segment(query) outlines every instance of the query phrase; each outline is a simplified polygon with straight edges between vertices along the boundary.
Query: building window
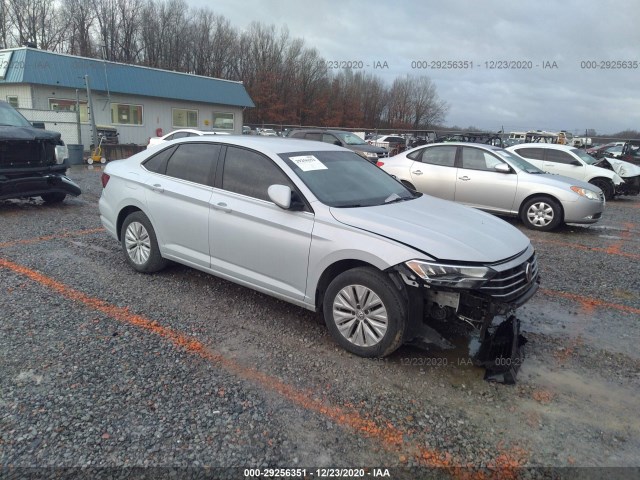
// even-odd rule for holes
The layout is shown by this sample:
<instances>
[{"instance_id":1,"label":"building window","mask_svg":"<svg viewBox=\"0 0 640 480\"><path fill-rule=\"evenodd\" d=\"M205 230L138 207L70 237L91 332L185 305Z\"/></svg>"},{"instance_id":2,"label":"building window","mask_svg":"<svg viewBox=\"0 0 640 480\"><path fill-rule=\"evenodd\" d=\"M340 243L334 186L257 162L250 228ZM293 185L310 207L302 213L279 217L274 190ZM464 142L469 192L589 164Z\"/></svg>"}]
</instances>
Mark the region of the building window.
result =
<instances>
[{"instance_id":1,"label":"building window","mask_svg":"<svg viewBox=\"0 0 640 480\"><path fill-rule=\"evenodd\" d=\"M173 108L172 111L172 126L180 128L181 127L185 127L198 128L198 110L192 110Z\"/></svg>"},{"instance_id":2,"label":"building window","mask_svg":"<svg viewBox=\"0 0 640 480\"><path fill-rule=\"evenodd\" d=\"M143 125L143 109L142 105L121 104L111 103L111 118L113 124L134 125Z\"/></svg>"},{"instance_id":3,"label":"building window","mask_svg":"<svg viewBox=\"0 0 640 480\"><path fill-rule=\"evenodd\" d=\"M61 111L76 112L76 101L69 99L49 98L49 106L50 110ZM80 121L83 123L88 123L88 109L86 101L79 101Z\"/></svg>"},{"instance_id":4,"label":"building window","mask_svg":"<svg viewBox=\"0 0 640 480\"><path fill-rule=\"evenodd\" d=\"M9 103L13 108L17 108L19 107L18 96L8 96L6 97L7 103Z\"/></svg>"},{"instance_id":5,"label":"building window","mask_svg":"<svg viewBox=\"0 0 640 480\"><path fill-rule=\"evenodd\" d=\"M234 113L214 112L213 115L213 128L217 129L234 130Z\"/></svg>"}]
</instances>

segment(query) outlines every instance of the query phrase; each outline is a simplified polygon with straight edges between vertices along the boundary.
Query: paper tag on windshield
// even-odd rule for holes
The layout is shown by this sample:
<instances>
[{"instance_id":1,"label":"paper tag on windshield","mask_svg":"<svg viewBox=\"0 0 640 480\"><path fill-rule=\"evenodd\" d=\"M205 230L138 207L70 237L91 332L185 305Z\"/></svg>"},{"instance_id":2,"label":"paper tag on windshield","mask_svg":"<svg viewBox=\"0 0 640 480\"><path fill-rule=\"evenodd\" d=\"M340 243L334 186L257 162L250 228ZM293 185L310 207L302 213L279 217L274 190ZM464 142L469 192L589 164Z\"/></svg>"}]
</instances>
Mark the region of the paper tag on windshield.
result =
<instances>
[{"instance_id":1,"label":"paper tag on windshield","mask_svg":"<svg viewBox=\"0 0 640 480\"><path fill-rule=\"evenodd\" d=\"M310 171L326 169L328 168L318 160L315 156L311 155L302 156L290 157L290 160L296 164L302 171Z\"/></svg>"}]
</instances>

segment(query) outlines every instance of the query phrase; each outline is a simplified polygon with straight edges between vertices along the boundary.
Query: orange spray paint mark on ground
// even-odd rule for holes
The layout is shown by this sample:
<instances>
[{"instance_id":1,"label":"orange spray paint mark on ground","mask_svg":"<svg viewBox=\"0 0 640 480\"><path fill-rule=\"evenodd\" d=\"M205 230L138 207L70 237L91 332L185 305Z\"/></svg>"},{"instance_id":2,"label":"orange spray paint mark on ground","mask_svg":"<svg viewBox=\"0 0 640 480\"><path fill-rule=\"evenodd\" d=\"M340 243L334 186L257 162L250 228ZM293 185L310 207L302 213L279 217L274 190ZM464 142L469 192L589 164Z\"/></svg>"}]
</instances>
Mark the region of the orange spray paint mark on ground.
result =
<instances>
[{"instance_id":1,"label":"orange spray paint mark on ground","mask_svg":"<svg viewBox=\"0 0 640 480\"><path fill-rule=\"evenodd\" d=\"M313 392L297 388L271 376L246 366L212 351L197 339L191 338L138 314L133 313L126 307L118 307L83 293L38 272L0 257L0 267L7 269L24 276L70 300L74 301L121 322L137 327L155 334L190 353L217 364L229 372L278 394L300 407L324 416L340 426L349 428L365 437L379 441L386 450L396 453L410 454L425 467L439 468L455 477L482 480L492 478L517 478L517 469L525 464L528 456L524 450L518 449L506 452L503 448L498 449L496 457L489 465L489 472L474 470L472 465L468 465L456 460L448 453L426 448L405 440L406 433L386 421L376 422L366 418L353 408L336 406L313 398Z\"/></svg>"}]
</instances>

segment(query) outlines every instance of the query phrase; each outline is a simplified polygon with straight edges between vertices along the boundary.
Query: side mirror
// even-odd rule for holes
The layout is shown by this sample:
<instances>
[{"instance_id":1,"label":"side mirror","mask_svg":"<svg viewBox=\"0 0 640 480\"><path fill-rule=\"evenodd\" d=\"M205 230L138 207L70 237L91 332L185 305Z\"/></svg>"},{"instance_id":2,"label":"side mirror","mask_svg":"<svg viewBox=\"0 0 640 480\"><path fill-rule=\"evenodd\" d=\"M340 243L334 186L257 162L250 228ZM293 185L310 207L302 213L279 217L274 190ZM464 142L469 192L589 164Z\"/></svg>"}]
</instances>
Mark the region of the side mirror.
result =
<instances>
[{"instance_id":1,"label":"side mirror","mask_svg":"<svg viewBox=\"0 0 640 480\"><path fill-rule=\"evenodd\" d=\"M283 209L287 210L291 208L292 192L290 187L283 185L275 184L268 187L268 195L271 200L278 206Z\"/></svg>"},{"instance_id":2,"label":"side mirror","mask_svg":"<svg viewBox=\"0 0 640 480\"><path fill-rule=\"evenodd\" d=\"M508 164L504 163L500 163L494 166L494 170L501 173L511 173L511 168Z\"/></svg>"},{"instance_id":3,"label":"side mirror","mask_svg":"<svg viewBox=\"0 0 640 480\"><path fill-rule=\"evenodd\" d=\"M581 168L582 164L580 161L576 160L575 160L571 162L570 165L575 166L580 166Z\"/></svg>"},{"instance_id":4,"label":"side mirror","mask_svg":"<svg viewBox=\"0 0 640 480\"><path fill-rule=\"evenodd\" d=\"M342 142L340 140L336 140L333 143L335 144L333 145L342 146Z\"/></svg>"}]
</instances>

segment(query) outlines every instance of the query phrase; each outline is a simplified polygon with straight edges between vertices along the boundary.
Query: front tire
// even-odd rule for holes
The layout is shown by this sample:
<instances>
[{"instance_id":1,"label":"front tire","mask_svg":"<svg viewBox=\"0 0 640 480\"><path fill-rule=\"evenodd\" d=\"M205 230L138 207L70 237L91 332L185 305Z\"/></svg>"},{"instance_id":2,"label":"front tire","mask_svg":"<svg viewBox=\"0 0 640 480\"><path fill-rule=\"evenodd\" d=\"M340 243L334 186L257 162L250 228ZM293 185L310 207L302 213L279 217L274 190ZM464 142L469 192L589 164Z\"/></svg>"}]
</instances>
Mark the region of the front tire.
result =
<instances>
[{"instance_id":1,"label":"front tire","mask_svg":"<svg viewBox=\"0 0 640 480\"><path fill-rule=\"evenodd\" d=\"M137 211L127 216L123 223L121 230L121 244L127 261L136 271L144 273L151 273L159 271L166 267L169 262L161 256L157 241L157 237L149 219L143 212Z\"/></svg>"},{"instance_id":2,"label":"front tire","mask_svg":"<svg viewBox=\"0 0 640 480\"><path fill-rule=\"evenodd\" d=\"M545 231L549 231L558 227L562 223L563 212L559 203L555 200L548 197L534 197L526 202L522 208L520 217L526 227L534 230Z\"/></svg>"},{"instance_id":3,"label":"front tire","mask_svg":"<svg viewBox=\"0 0 640 480\"><path fill-rule=\"evenodd\" d=\"M389 355L401 345L407 321L406 303L398 289L388 276L379 270L369 267L359 267L342 273L331 282L324 296L323 307L325 322L332 336L337 343L348 351L362 357L383 357Z\"/></svg>"},{"instance_id":4,"label":"front tire","mask_svg":"<svg viewBox=\"0 0 640 480\"><path fill-rule=\"evenodd\" d=\"M604 195L606 201L612 200L615 196L615 188L613 184L609 180L600 178L595 178L597 179L592 179L589 183L601 189Z\"/></svg>"}]
</instances>

